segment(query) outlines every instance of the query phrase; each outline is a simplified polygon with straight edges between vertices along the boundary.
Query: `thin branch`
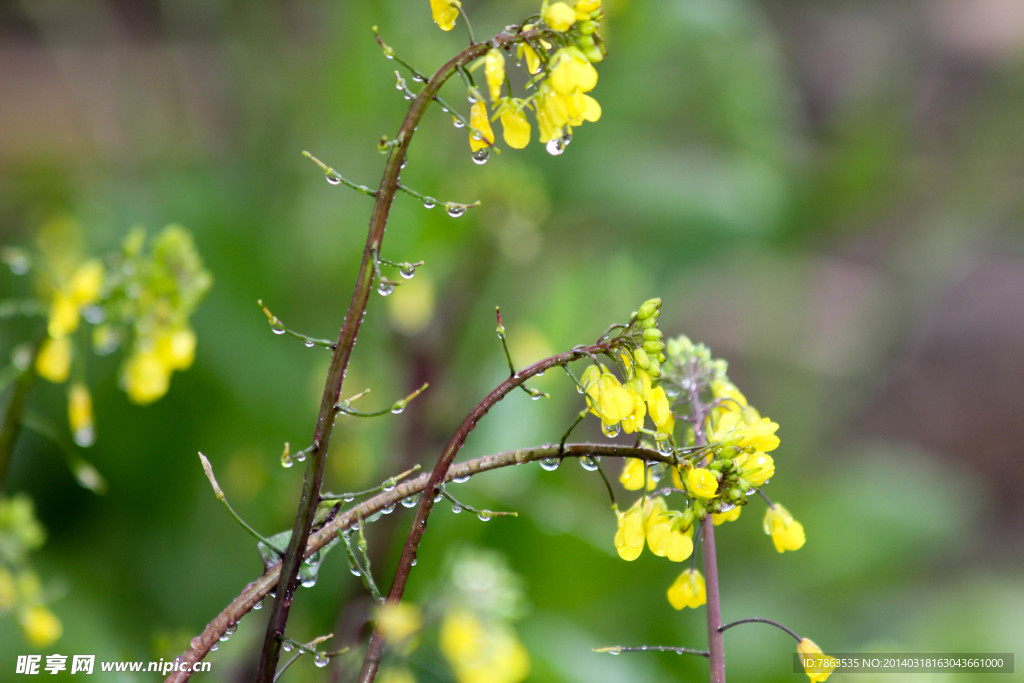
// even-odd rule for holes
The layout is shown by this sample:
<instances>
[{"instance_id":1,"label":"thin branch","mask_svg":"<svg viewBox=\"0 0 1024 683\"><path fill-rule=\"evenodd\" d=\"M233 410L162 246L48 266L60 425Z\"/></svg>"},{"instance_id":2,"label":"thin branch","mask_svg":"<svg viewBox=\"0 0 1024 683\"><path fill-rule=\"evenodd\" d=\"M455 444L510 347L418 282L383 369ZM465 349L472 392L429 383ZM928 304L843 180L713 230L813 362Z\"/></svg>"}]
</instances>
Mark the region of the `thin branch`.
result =
<instances>
[{"instance_id":1,"label":"thin branch","mask_svg":"<svg viewBox=\"0 0 1024 683\"><path fill-rule=\"evenodd\" d=\"M637 458L671 464L671 457L654 450L605 444L582 444L566 444L562 450L556 445L547 445L484 456L452 465L444 479L449 481L507 467L519 465L553 457L582 457L588 455L627 458ZM165 680L169 683L181 683L191 676L191 665L203 660L212 645L218 643L229 627L238 623L256 604L260 602L277 587L281 573L281 562L269 566L264 574L244 588L242 592L207 625L201 634L193 638L188 649L176 660L183 670L173 673ZM341 512L330 522L309 537L303 558L310 556L335 539L339 532L355 527L360 519L366 519L383 509L394 505L404 499L419 495L431 485L431 475L423 474L416 478L402 482L393 489L379 493L348 510Z\"/></svg>"}]
</instances>

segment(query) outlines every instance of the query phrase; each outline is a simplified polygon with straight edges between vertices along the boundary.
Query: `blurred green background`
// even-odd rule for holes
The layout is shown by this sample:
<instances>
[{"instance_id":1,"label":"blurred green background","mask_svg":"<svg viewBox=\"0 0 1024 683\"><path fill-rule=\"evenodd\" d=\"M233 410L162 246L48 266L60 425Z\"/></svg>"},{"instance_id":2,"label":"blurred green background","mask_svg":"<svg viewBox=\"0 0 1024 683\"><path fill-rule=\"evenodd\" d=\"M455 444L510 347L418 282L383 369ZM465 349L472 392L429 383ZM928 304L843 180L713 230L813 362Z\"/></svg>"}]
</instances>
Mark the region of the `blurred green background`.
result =
<instances>
[{"instance_id":1,"label":"blurred green background","mask_svg":"<svg viewBox=\"0 0 1024 683\"><path fill-rule=\"evenodd\" d=\"M650 296L663 297L662 330L707 342L754 405L781 424L776 477L766 491L803 522L809 540L802 551L778 555L761 531L759 502L718 535L725 620L759 616L777 619L833 652L1021 652L1024 390L1024 8L1010 1L906 1L606 0L608 59L599 66L602 121L579 128L567 153L554 159L537 144L472 164L466 139L439 110L427 114L402 181L442 200L484 203L458 220L399 195L383 248L388 259L426 261L415 278L387 299L373 296L345 391L373 388L363 407L383 407L428 380L432 388L401 416L340 423L331 451L326 486L335 491L366 488L416 462L428 467L465 413L508 372L494 330L493 307L500 304L518 364L592 340ZM291 327L314 336L334 338L349 300L371 205L370 198L328 184L300 152L307 149L355 181L375 186L384 163L375 143L396 131L406 106L370 29L374 24L404 58L429 73L465 44L461 26L445 35L431 21L427 2L48 1L0 4L0 244L31 247L37 227L56 214L78 218L91 254L115 249L131 225L189 227L216 282L194 319L199 342L194 368L174 376L168 396L148 408L131 405L117 385L117 358L90 358L87 375L96 400L98 442L84 453L109 482L99 497L76 485L59 446L27 429L15 452L5 493L30 493L49 539L32 559L65 632L45 653L94 653L99 660L172 658L262 569L253 543L214 500L195 453L205 452L235 508L267 534L291 527L302 472L278 464L284 441L300 449L312 434L328 353L271 333L255 302L261 298ZM408 595L426 604L443 596L455 554L494 552L523 590L515 627L531 652L533 681L701 681L705 660L666 654L600 655L590 648L644 643L704 647L703 611L674 612L663 594L682 567L648 554L624 564L611 546L615 526L601 479L568 462L553 474L532 466L477 477L457 490L464 503L521 513L487 522L437 508ZM539 403L517 393L492 412L468 440L463 458L556 440L581 406L567 378L550 372L536 384L553 398ZM370 604L340 554L329 555L316 588L299 592L288 633L303 641L333 630L340 644L357 637ZM727 633L729 679L755 682L807 680L792 671L793 640L771 628L751 624ZM250 615L212 658L211 680L249 680L266 611ZM377 577L386 586L411 514L400 511L368 529ZM535 2L463 2L480 37L537 11ZM64 388L38 382L29 407L66 435ZM30 652L11 617L0 621L0 680L13 676L15 655ZM43 323L38 318L0 320L2 362ZM416 667L421 680L446 680L427 634ZM29 282L4 271L0 299L30 296ZM299 662L292 680L328 680L343 673ZM966 679L919 674L918 682ZM862 674L858 682L900 679Z\"/></svg>"}]
</instances>

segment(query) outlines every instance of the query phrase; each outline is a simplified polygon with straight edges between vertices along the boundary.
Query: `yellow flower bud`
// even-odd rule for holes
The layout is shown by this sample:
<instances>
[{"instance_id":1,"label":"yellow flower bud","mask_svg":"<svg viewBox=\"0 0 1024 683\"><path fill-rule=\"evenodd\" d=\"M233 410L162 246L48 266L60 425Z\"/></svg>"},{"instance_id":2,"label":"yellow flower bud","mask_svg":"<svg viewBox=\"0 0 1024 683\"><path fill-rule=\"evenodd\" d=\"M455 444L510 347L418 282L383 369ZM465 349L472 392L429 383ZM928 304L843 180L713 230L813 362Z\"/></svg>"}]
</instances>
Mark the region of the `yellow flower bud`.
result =
<instances>
[{"instance_id":1,"label":"yellow flower bud","mask_svg":"<svg viewBox=\"0 0 1024 683\"><path fill-rule=\"evenodd\" d=\"M556 2L547 6L542 13L542 17L545 23L551 28L556 31L563 32L567 31L576 21L576 11L564 2Z\"/></svg>"},{"instance_id":2,"label":"yellow flower bud","mask_svg":"<svg viewBox=\"0 0 1024 683\"><path fill-rule=\"evenodd\" d=\"M516 149L524 149L529 142L531 131L531 126L524 111L520 108L509 104L502 108L500 118L503 129L503 137L506 144L510 147Z\"/></svg>"},{"instance_id":3,"label":"yellow flower bud","mask_svg":"<svg viewBox=\"0 0 1024 683\"><path fill-rule=\"evenodd\" d=\"M647 406L652 420L658 431L667 435L673 434L674 426L674 416L668 399L663 387L659 386L653 388L650 392L647 399Z\"/></svg>"},{"instance_id":4,"label":"yellow flower bud","mask_svg":"<svg viewBox=\"0 0 1024 683\"><path fill-rule=\"evenodd\" d=\"M716 495L718 488L718 481L710 470L703 468L691 468L686 475L686 487L689 492L695 496L704 499L711 499Z\"/></svg>"},{"instance_id":5,"label":"yellow flower bud","mask_svg":"<svg viewBox=\"0 0 1024 683\"><path fill-rule=\"evenodd\" d=\"M525 60L528 72L534 74L539 72L541 65L541 61L539 56L532 46L522 42L518 47L518 55ZM524 25L524 30L527 28Z\"/></svg>"},{"instance_id":6,"label":"yellow flower bud","mask_svg":"<svg viewBox=\"0 0 1024 683\"><path fill-rule=\"evenodd\" d=\"M41 605L35 605L25 610L20 614L19 619L23 634L29 645L39 648L47 647L59 639L62 634L62 625L60 621L49 609Z\"/></svg>"},{"instance_id":7,"label":"yellow flower bud","mask_svg":"<svg viewBox=\"0 0 1024 683\"><path fill-rule=\"evenodd\" d=\"M75 442L79 445L85 447L91 446L95 439L94 420L91 395L86 384L75 382L70 386L68 396L68 413L69 425Z\"/></svg>"},{"instance_id":8,"label":"yellow flower bud","mask_svg":"<svg viewBox=\"0 0 1024 683\"><path fill-rule=\"evenodd\" d=\"M500 96L501 90L505 77L505 60L502 52L496 48L492 48L486 53L484 70L491 97L492 102L498 100Z\"/></svg>"},{"instance_id":9,"label":"yellow flower bud","mask_svg":"<svg viewBox=\"0 0 1024 683\"><path fill-rule=\"evenodd\" d=\"M600 10L601 8L601 0L577 0L574 9L578 18L583 19L589 18L590 15Z\"/></svg>"},{"instance_id":10,"label":"yellow flower bud","mask_svg":"<svg viewBox=\"0 0 1024 683\"><path fill-rule=\"evenodd\" d=\"M49 336L43 343L36 358L35 367L38 374L45 379L55 383L65 382L68 377L70 369L72 353L71 339L67 337L54 338Z\"/></svg>"},{"instance_id":11,"label":"yellow flower bud","mask_svg":"<svg viewBox=\"0 0 1024 683\"><path fill-rule=\"evenodd\" d=\"M706 603L706 589L704 577L700 572L694 569L689 569L682 572L668 589L667 594L668 599L673 608L680 610L687 608L696 608Z\"/></svg>"},{"instance_id":12,"label":"yellow flower bud","mask_svg":"<svg viewBox=\"0 0 1024 683\"><path fill-rule=\"evenodd\" d=\"M432 15L435 22L442 30L449 31L453 28L458 15L461 4L458 0L430 0Z\"/></svg>"},{"instance_id":13,"label":"yellow flower bud","mask_svg":"<svg viewBox=\"0 0 1024 683\"><path fill-rule=\"evenodd\" d=\"M805 544L805 534L802 525L793 519L790 513L782 506L774 503L766 512L763 523L765 533L771 535L776 550L780 553L790 550L798 550Z\"/></svg>"},{"instance_id":14,"label":"yellow flower bud","mask_svg":"<svg viewBox=\"0 0 1024 683\"><path fill-rule=\"evenodd\" d=\"M122 373L123 384L130 400L138 404L148 404L160 398L168 391L171 371L155 350L141 350L133 352L125 363Z\"/></svg>"},{"instance_id":15,"label":"yellow flower bud","mask_svg":"<svg viewBox=\"0 0 1024 683\"><path fill-rule=\"evenodd\" d=\"M645 540L644 531L644 512L639 504L635 504L624 513L619 512L617 508L613 508L617 516L618 525L614 540L614 544L619 555L623 560L634 561L642 552Z\"/></svg>"},{"instance_id":16,"label":"yellow flower bud","mask_svg":"<svg viewBox=\"0 0 1024 683\"><path fill-rule=\"evenodd\" d=\"M809 639L803 637L797 644L797 651L800 656L805 672L812 683L820 683L826 681L836 666L830 663L819 646Z\"/></svg>"},{"instance_id":17,"label":"yellow flower bud","mask_svg":"<svg viewBox=\"0 0 1024 683\"><path fill-rule=\"evenodd\" d=\"M470 148L474 152L487 148L493 144L495 138L487 113L485 104L481 101L476 101L471 108L469 126L470 124Z\"/></svg>"}]
</instances>

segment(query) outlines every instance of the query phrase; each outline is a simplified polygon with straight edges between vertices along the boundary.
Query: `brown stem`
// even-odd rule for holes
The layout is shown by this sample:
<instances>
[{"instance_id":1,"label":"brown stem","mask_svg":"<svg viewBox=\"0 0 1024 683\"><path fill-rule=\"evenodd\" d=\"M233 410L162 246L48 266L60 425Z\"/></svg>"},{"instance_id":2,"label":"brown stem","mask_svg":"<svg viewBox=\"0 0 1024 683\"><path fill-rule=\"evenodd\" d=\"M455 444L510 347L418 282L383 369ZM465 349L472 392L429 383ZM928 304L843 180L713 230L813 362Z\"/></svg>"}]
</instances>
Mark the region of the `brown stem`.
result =
<instances>
[{"instance_id":1,"label":"brown stem","mask_svg":"<svg viewBox=\"0 0 1024 683\"><path fill-rule=\"evenodd\" d=\"M707 619L710 683L725 683L724 639L721 627L722 623L716 553L712 515L708 514L701 523L702 529L703 564L706 586Z\"/></svg>"},{"instance_id":2,"label":"brown stem","mask_svg":"<svg viewBox=\"0 0 1024 683\"><path fill-rule=\"evenodd\" d=\"M672 457L653 450L604 444L582 444L567 444L560 450L558 445L548 445L488 455L452 465L445 477L446 481L553 457L580 457L589 456L630 457L673 464ZM181 683L189 679L192 665L204 659L213 644L218 643L230 626L235 625L258 603L278 586L281 569L281 562L273 565L259 578L246 586L242 592L190 642L190 647L176 661L180 670L173 673L165 680L169 683ZM341 513L321 529L310 535L304 554L307 558L336 538L339 532L355 526L360 519L365 520L382 509L394 506L403 499L420 494L431 486L431 474L423 474L416 478L402 482L392 490L380 493Z\"/></svg>"},{"instance_id":3,"label":"brown stem","mask_svg":"<svg viewBox=\"0 0 1024 683\"><path fill-rule=\"evenodd\" d=\"M399 177L413 133L427 108L445 81L460 67L483 55L490 44L477 44L465 49L438 70L426 84L411 105L398 133L387 162L370 220L366 244L352 297L331 360L315 428L298 508L289 544L282 561L283 589L279 590L269 617L256 679L261 683L272 683L280 654L281 639L284 633L302 559L302 549L306 547L316 508L319 502L325 464L336 415L335 407L338 403L351 354L372 288L376 256L380 251L390 209L399 185ZM506 36L506 42L514 37Z\"/></svg>"},{"instance_id":4,"label":"brown stem","mask_svg":"<svg viewBox=\"0 0 1024 683\"><path fill-rule=\"evenodd\" d=\"M428 482L426 493L422 496L404 546L387 599L391 604L401 601L422 538L433 506L436 489L445 479L454 458L477 423L496 403L527 380L553 367L564 365L574 360L610 351L620 340L614 339L587 347L581 347L542 360L511 376L499 385L473 409L453 435L437 462ZM385 639L380 629L375 628L370 640L359 679L360 683L371 683L374 679L382 657Z\"/></svg>"}]
</instances>

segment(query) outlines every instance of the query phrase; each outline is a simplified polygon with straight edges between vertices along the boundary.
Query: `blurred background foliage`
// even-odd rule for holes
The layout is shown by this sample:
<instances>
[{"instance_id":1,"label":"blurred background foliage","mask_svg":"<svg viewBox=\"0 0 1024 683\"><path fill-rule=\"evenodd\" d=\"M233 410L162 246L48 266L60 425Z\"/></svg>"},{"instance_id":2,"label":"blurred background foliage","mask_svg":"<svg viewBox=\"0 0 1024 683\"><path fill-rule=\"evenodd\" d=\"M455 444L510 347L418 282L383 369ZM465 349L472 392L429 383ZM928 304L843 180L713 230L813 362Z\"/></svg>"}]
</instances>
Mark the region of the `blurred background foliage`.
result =
<instances>
[{"instance_id":1,"label":"blurred background foliage","mask_svg":"<svg viewBox=\"0 0 1024 683\"><path fill-rule=\"evenodd\" d=\"M484 203L456 220L399 195L384 244L384 257L427 263L389 298L371 300L345 393L372 387L363 408L384 407L427 380L432 387L401 416L344 421L331 448L327 486L335 491L365 488L417 462L428 468L462 417L506 372L492 317L500 304L517 364L589 341L652 295L664 298L661 328L707 342L754 405L782 425L771 494L804 523L809 541L803 550L779 556L761 531L759 502L720 534L724 618L774 617L831 651L1021 651L1024 394L1024 9L1001 0L816 3L793 0L606 0L609 59L598 68L603 120L580 128L566 154L552 159L538 144L473 165L464 132L436 110L421 125L402 181L442 200ZM0 241L29 248L40 225L57 214L80 221L88 254L114 250L132 226L190 228L215 284L193 320L198 339L195 366L173 378L169 395L149 407L133 406L117 387L117 359L92 357L86 373L96 401L96 444L84 453L108 482L104 496L79 488L52 440L26 429L13 456L5 493L30 493L48 538L32 559L65 633L47 652L96 653L98 660L172 658L261 568L254 543L217 505L195 455L207 453L235 509L267 534L291 527L301 473L278 464L284 441L300 449L311 436L328 355L271 332L255 301L260 298L292 328L333 339L347 305L371 207L370 198L328 184L299 151L307 149L354 181L376 186L383 162L375 143L396 131L406 106L370 29L374 24L404 58L429 73L465 44L461 27L446 35L432 25L427 2L218 2L138 0L45 1L0 4ZM704 647L703 612L671 610L664 592L680 569L646 555L627 565L613 553L614 520L600 479L568 462L553 474L530 466L479 477L456 490L465 503L521 513L487 522L437 509L408 596L425 604L449 592L447 568L460 556L482 553L521 579L517 630L532 654L532 681L700 680L705 661L668 654L598 655L591 647L647 643ZM566 377L550 373L536 383L553 397L540 403L514 394L487 417L467 443L465 457L556 440L581 406ZM301 589L288 632L301 641L332 630L341 643L358 636L370 604L338 553L328 557L316 589ZM789 637L766 627L743 626L727 634L729 675L741 681L794 681ZM247 618L212 658L215 680L247 680L261 638L265 611ZM367 530L379 579L386 586L410 516L400 511ZM463 2L480 37L536 11L536 2ZM63 389L37 382L29 409L66 433ZM3 361L44 322L17 318L0 323ZM0 621L0 667L10 673L16 654L30 651L10 618ZM3 272L0 299L29 296L25 279ZM426 636L419 675L444 679ZM323 681L324 673L304 661L293 678Z\"/></svg>"}]
</instances>

